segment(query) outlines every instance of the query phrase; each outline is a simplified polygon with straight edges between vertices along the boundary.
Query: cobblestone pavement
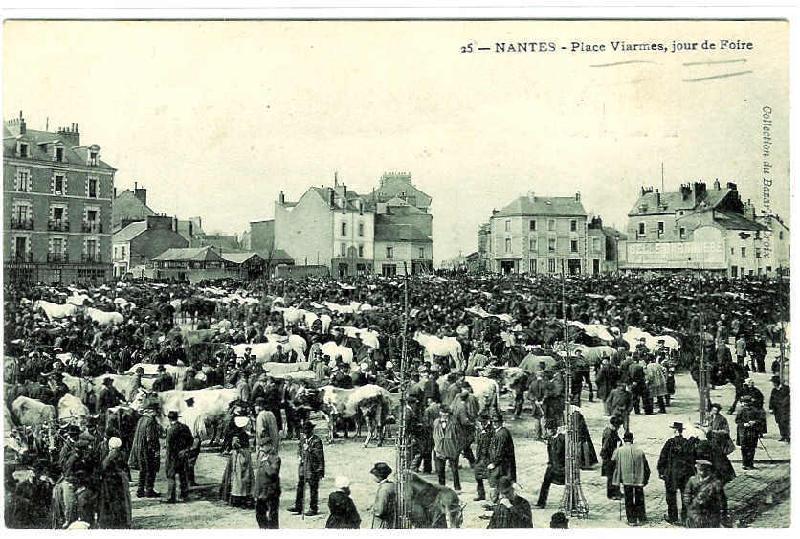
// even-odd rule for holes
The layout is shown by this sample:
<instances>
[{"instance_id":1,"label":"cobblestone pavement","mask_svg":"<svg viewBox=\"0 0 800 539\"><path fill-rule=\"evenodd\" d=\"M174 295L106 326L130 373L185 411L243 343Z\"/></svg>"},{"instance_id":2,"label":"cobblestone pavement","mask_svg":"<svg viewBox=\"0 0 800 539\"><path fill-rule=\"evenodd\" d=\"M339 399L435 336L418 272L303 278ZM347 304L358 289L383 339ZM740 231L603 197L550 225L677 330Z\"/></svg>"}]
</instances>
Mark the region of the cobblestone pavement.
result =
<instances>
[{"instance_id":1,"label":"cobblestone pavement","mask_svg":"<svg viewBox=\"0 0 800 539\"><path fill-rule=\"evenodd\" d=\"M382 448L363 448L361 443L350 440L325 446L326 476L320 484L320 516L302 519L285 511L293 504L297 473L296 441L285 441L281 450L282 464L281 528L322 528L327 517L327 496L334 489L335 476L346 475L352 480L352 496L362 518L362 527L371 527L370 506L374 497L375 485L368 472L375 461L384 461L394 468L395 460L393 442ZM204 452L199 458L197 469L199 486L191 490L191 502L168 507L150 499L138 500L132 488L134 525L139 528L256 528L253 511L233 508L218 501L217 490L227 460L218 453ZM647 513L652 527L672 527L662 520L666 510L663 483L658 479L655 469L661 446L672 433L669 427L676 420L692 426L698 419L696 389L689 375L679 374L676 381L678 396L665 414L631 416L631 427L637 442L645 452L653 472L650 484L645 488ZM531 416L526 413L522 419L506 421L515 441L520 494L535 504L547 462L546 445L531 438ZM727 486L730 507L735 511L739 506L757 503L760 496L765 498L768 485L788 476L789 463L771 464L765 450L760 445L756 455L758 470L742 471L739 450L730 455L738 477ZM591 512L587 519L571 519L570 526L575 528L610 527L627 527L620 503L605 498L605 478L601 477L599 466L583 471L580 477ZM480 518L483 502L474 502L476 484L470 467L462 460L461 476L463 491L460 499L466 504L463 527L486 528L487 521ZM600 448L600 437L607 420L600 402L587 403L585 391L583 409L597 452ZM777 425L769 415L768 432L763 442L773 460L789 460L789 445L778 442ZM553 485L546 509L534 509L533 516L536 527L548 527L551 514L558 510L564 487ZM727 386L711 390L712 400L721 402L726 410L733 399L733 387ZM753 374L756 384L768 400L771 387L768 374ZM156 488L166 493L166 486L161 472ZM734 417L728 417L730 423L735 437ZM501 401L504 407L510 404L507 395ZM427 480L436 481L435 475L427 475ZM452 487L452 480L448 470L447 481ZM770 349L771 357L777 350Z\"/></svg>"}]
</instances>

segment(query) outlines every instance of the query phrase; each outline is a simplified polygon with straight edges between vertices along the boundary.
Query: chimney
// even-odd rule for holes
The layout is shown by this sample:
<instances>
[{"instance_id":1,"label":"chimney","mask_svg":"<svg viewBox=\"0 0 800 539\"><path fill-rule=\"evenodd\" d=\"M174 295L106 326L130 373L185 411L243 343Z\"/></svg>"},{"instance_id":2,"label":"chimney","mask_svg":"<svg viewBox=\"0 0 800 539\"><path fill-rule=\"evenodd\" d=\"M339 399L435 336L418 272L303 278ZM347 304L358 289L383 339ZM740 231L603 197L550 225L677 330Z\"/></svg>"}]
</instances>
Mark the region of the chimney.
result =
<instances>
[{"instance_id":1,"label":"chimney","mask_svg":"<svg viewBox=\"0 0 800 539\"><path fill-rule=\"evenodd\" d=\"M329 189L329 204L331 208L335 208L335 193L334 189L330 188Z\"/></svg>"},{"instance_id":2,"label":"chimney","mask_svg":"<svg viewBox=\"0 0 800 539\"><path fill-rule=\"evenodd\" d=\"M347 210L347 199L346 195L347 193L346 189L346 185L342 184L342 197L343 199L342 210L344 214Z\"/></svg>"},{"instance_id":3,"label":"chimney","mask_svg":"<svg viewBox=\"0 0 800 539\"><path fill-rule=\"evenodd\" d=\"M278 201L281 205L285 204L285 196L283 191L280 191L279 194Z\"/></svg>"},{"instance_id":4,"label":"chimney","mask_svg":"<svg viewBox=\"0 0 800 539\"><path fill-rule=\"evenodd\" d=\"M335 183L334 186L337 187L338 185L338 171L335 171L334 174L334 179Z\"/></svg>"},{"instance_id":5,"label":"chimney","mask_svg":"<svg viewBox=\"0 0 800 539\"><path fill-rule=\"evenodd\" d=\"M23 116L23 113L20 109L19 118L19 134L24 135L22 134L26 134L26 124L25 120Z\"/></svg>"},{"instance_id":6,"label":"chimney","mask_svg":"<svg viewBox=\"0 0 800 539\"><path fill-rule=\"evenodd\" d=\"M147 190L144 188L138 188L138 182L135 182L134 189L134 197L140 201L143 205L147 205Z\"/></svg>"},{"instance_id":7,"label":"chimney","mask_svg":"<svg viewBox=\"0 0 800 539\"><path fill-rule=\"evenodd\" d=\"M527 193L527 197L531 203L535 202L536 196L535 198L535 193L533 190L529 190Z\"/></svg>"},{"instance_id":8,"label":"chimney","mask_svg":"<svg viewBox=\"0 0 800 539\"><path fill-rule=\"evenodd\" d=\"M733 182L727 182L727 188L732 191L737 191L737 184Z\"/></svg>"},{"instance_id":9,"label":"chimney","mask_svg":"<svg viewBox=\"0 0 800 539\"><path fill-rule=\"evenodd\" d=\"M717 191L721 190L721 184L718 178L716 178L714 183L714 187Z\"/></svg>"},{"instance_id":10,"label":"chimney","mask_svg":"<svg viewBox=\"0 0 800 539\"><path fill-rule=\"evenodd\" d=\"M575 195L575 200L580 202L581 198L580 192L576 192Z\"/></svg>"},{"instance_id":11,"label":"chimney","mask_svg":"<svg viewBox=\"0 0 800 539\"><path fill-rule=\"evenodd\" d=\"M705 198L706 192L706 184L703 182L694 182L693 188L695 195L695 202L698 203Z\"/></svg>"},{"instance_id":12,"label":"chimney","mask_svg":"<svg viewBox=\"0 0 800 539\"><path fill-rule=\"evenodd\" d=\"M661 206L660 192L657 188L655 191L655 200L656 206L657 208Z\"/></svg>"},{"instance_id":13,"label":"chimney","mask_svg":"<svg viewBox=\"0 0 800 539\"><path fill-rule=\"evenodd\" d=\"M688 199L691 194L691 186L688 184L681 184L680 189L681 197L684 201Z\"/></svg>"}]
</instances>

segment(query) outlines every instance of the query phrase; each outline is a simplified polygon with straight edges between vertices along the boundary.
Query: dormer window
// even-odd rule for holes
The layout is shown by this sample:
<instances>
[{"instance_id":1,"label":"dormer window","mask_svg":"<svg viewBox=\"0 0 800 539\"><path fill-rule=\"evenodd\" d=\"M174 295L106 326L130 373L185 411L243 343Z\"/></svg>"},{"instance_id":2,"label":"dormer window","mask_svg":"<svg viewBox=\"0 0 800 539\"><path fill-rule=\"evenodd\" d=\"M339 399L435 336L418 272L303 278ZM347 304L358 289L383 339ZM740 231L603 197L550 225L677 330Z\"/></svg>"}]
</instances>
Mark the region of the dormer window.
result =
<instances>
[{"instance_id":1,"label":"dormer window","mask_svg":"<svg viewBox=\"0 0 800 539\"><path fill-rule=\"evenodd\" d=\"M64 148L56 145L55 149L55 153L54 160L57 162L63 162L64 160Z\"/></svg>"},{"instance_id":2,"label":"dormer window","mask_svg":"<svg viewBox=\"0 0 800 539\"><path fill-rule=\"evenodd\" d=\"M88 151L88 166L97 166L99 162L99 146L94 145L90 147Z\"/></svg>"},{"instance_id":3,"label":"dormer window","mask_svg":"<svg viewBox=\"0 0 800 539\"><path fill-rule=\"evenodd\" d=\"M18 151L19 157L26 158L30 157L29 149L29 145L28 144L23 142L19 142L18 145Z\"/></svg>"}]
</instances>

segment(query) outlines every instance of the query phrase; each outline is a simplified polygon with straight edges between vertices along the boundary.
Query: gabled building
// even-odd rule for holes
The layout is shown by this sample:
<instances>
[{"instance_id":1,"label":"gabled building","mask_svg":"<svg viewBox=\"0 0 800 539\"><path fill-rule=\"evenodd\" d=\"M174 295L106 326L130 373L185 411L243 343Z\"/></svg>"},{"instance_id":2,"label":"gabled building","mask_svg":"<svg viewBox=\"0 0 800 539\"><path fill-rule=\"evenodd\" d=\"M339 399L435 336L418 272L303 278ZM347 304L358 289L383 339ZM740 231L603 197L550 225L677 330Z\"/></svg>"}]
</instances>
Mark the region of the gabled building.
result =
<instances>
[{"instance_id":1,"label":"gabled building","mask_svg":"<svg viewBox=\"0 0 800 539\"><path fill-rule=\"evenodd\" d=\"M432 215L410 204L407 200L395 197L385 202L377 204L375 219L375 247L374 272L386 276L403 275L407 272L413 274L432 272L433 265Z\"/></svg>"},{"instance_id":2,"label":"gabled building","mask_svg":"<svg viewBox=\"0 0 800 539\"><path fill-rule=\"evenodd\" d=\"M430 213L430 209L432 201L432 197L417 188L413 185L410 173L406 172L386 172L381 176L379 186L370 193L370 197L375 204L384 203L388 202L393 199L400 199L424 213Z\"/></svg>"},{"instance_id":3,"label":"gabled building","mask_svg":"<svg viewBox=\"0 0 800 539\"><path fill-rule=\"evenodd\" d=\"M639 198L629 213L628 234L624 270L692 270L724 273L732 278L765 274L766 268L763 257L762 244L767 227L756 220L753 205L742 201L735 183L729 182L724 186L717 179L709 189L703 181L682 185L678 191L662 193L657 190L642 188Z\"/></svg>"},{"instance_id":4,"label":"gabled building","mask_svg":"<svg viewBox=\"0 0 800 539\"><path fill-rule=\"evenodd\" d=\"M139 188L138 182L134 182L134 190L124 190L114 195L112 214L112 222L113 232L117 232L132 222L144 222L147 216L156 215L156 212L147 205L147 191L144 187Z\"/></svg>"},{"instance_id":5,"label":"gabled building","mask_svg":"<svg viewBox=\"0 0 800 539\"><path fill-rule=\"evenodd\" d=\"M187 240L177 233L177 218L161 215L149 215L142 221L133 222L113 235L113 247L114 277L122 279L132 268L143 267L154 258L169 249L174 248L186 248L189 244Z\"/></svg>"},{"instance_id":6,"label":"gabled building","mask_svg":"<svg viewBox=\"0 0 800 539\"><path fill-rule=\"evenodd\" d=\"M560 273L563 267L568 274L587 273L587 214L582 204L580 193L566 197L541 196L529 191L528 194L517 198L499 211L493 212L489 224L490 271L505 273Z\"/></svg>"},{"instance_id":7,"label":"gabled building","mask_svg":"<svg viewBox=\"0 0 800 539\"><path fill-rule=\"evenodd\" d=\"M297 202L288 202L282 191L275 205L275 248L285 252L293 259L296 265L321 265L327 267L333 275L341 278L371 272L373 266L374 226L375 213L368 200L337 181L333 187L312 187L305 192Z\"/></svg>"},{"instance_id":8,"label":"gabled building","mask_svg":"<svg viewBox=\"0 0 800 539\"><path fill-rule=\"evenodd\" d=\"M8 121L3 127L4 239L3 251L6 279L65 283L110 279L112 271L111 254L112 205L115 169L100 159L100 145L81 145L78 124L54 132L29 129L21 112L19 118Z\"/></svg>"}]
</instances>

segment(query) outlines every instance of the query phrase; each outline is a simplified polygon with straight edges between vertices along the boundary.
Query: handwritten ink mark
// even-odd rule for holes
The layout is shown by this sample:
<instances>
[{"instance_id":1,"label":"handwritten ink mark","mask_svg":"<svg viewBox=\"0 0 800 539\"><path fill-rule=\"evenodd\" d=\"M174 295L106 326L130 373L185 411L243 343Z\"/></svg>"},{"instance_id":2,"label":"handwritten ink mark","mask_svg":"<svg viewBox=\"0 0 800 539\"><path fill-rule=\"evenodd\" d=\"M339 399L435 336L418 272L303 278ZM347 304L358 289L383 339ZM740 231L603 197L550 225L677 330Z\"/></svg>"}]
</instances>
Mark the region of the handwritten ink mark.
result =
<instances>
[{"instance_id":1,"label":"handwritten ink mark","mask_svg":"<svg viewBox=\"0 0 800 539\"><path fill-rule=\"evenodd\" d=\"M681 79L685 82L692 82L709 80L732 77L752 73L752 70L746 70L748 71L743 71L723 74L706 77L695 78L689 79Z\"/></svg>"},{"instance_id":2,"label":"handwritten ink mark","mask_svg":"<svg viewBox=\"0 0 800 539\"><path fill-rule=\"evenodd\" d=\"M653 61L641 60L629 60L627 61L622 61L603 64L598 64L590 65L590 67L607 67L621 65L639 63L657 63Z\"/></svg>"},{"instance_id":3,"label":"handwritten ink mark","mask_svg":"<svg viewBox=\"0 0 800 539\"><path fill-rule=\"evenodd\" d=\"M742 58L740 59L726 60L706 61L686 62L682 64L685 66L710 65L722 64L735 63L746 63L748 59Z\"/></svg>"}]
</instances>

